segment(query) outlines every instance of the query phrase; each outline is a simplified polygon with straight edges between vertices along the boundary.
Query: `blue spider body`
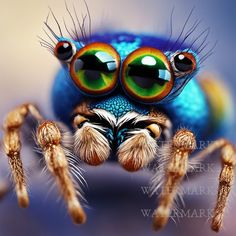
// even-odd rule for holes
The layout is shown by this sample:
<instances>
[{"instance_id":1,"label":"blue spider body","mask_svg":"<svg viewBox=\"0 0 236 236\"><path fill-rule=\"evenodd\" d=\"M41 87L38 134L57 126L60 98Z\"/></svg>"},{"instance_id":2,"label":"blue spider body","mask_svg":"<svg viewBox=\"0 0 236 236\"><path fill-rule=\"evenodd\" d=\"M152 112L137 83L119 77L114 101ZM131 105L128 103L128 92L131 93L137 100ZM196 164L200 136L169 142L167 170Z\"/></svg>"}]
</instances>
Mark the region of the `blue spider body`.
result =
<instances>
[{"instance_id":1,"label":"blue spider body","mask_svg":"<svg viewBox=\"0 0 236 236\"><path fill-rule=\"evenodd\" d=\"M168 102L157 104L148 105L139 103L131 99L124 93L119 84L111 94L99 98L95 98L91 104L91 108L102 108L112 113L117 119L132 110L142 114L147 114L153 106L167 114L173 123L174 130L183 127L189 128L196 134L198 139L206 137L211 126L211 111L207 97L201 86L195 77L193 77L180 94L174 99ZM63 67L58 73L54 82L52 93L52 98L53 108L56 115L60 120L68 124L70 124L72 120L71 116L76 106L84 99L85 95L79 91L70 78L67 68ZM140 47L147 46L157 48L163 51L168 40L161 38L144 35L136 35L125 33L115 33L113 34L108 34L94 35L91 40L93 42L102 42L110 44L115 48L120 55L122 60L124 60L128 54ZM179 49L180 45L176 44L172 51L186 48L186 44Z\"/></svg>"}]
</instances>

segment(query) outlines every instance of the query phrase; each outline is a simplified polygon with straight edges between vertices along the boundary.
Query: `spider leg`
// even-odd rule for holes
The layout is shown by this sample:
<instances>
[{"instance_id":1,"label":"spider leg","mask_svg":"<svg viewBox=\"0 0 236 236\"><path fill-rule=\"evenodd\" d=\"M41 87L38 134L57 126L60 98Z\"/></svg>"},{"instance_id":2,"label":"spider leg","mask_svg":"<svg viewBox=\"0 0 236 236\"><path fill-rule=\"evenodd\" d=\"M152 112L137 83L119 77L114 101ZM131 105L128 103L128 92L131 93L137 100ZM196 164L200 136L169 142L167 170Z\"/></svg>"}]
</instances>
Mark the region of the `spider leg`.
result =
<instances>
[{"instance_id":1,"label":"spider leg","mask_svg":"<svg viewBox=\"0 0 236 236\"><path fill-rule=\"evenodd\" d=\"M187 171L188 167L188 162L189 154L195 149L196 143L194 134L188 130L182 129L177 131L173 138L171 142L170 151L170 156L166 167L165 174L165 178L163 186L160 197L159 204L158 208L156 209L153 221L153 226L156 231L162 228L166 225L169 218L172 206L177 193L178 188L183 178Z\"/></svg>"},{"instance_id":2,"label":"spider leg","mask_svg":"<svg viewBox=\"0 0 236 236\"><path fill-rule=\"evenodd\" d=\"M3 145L5 153L8 157L9 163L12 173L13 179L15 183L15 188L19 204L22 207L28 207L29 201L26 185L25 176L20 154L21 149L20 130L24 122L27 115L32 115L39 123L36 135L37 141L43 151L46 164L49 170L55 177L65 200L70 214L76 223L83 223L86 218L85 214L76 195L76 190L73 184L73 179L69 171L69 164L63 148L61 144L62 140L61 132L55 122L49 121L45 121L35 106L31 104L25 104L18 107L9 113L6 118L4 124L4 130Z\"/></svg>"},{"instance_id":3,"label":"spider leg","mask_svg":"<svg viewBox=\"0 0 236 236\"><path fill-rule=\"evenodd\" d=\"M234 179L234 167L236 164L236 150L234 146L226 140L224 139L219 139L214 142L205 149L196 155L193 159L195 158L198 160L202 160L215 151L219 149L221 150L221 157L222 167L221 172L219 176L219 183L218 190L217 199L213 214L211 226L212 230L216 231L217 232L219 231L222 225L224 213L229 193L230 193Z\"/></svg>"},{"instance_id":4,"label":"spider leg","mask_svg":"<svg viewBox=\"0 0 236 236\"><path fill-rule=\"evenodd\" d=\"M4 151L8 158L9 163L12 173L13 179L15 183L15 189L17 196L19 205L22 207L27 207L29 203L29 200L26 185L24 171L20 155L21 148L20 133L21 126L22 126L26 117L29 113L39 121L43 119L35 107L31 104L25 104L18 107L12 111L8 113L3 126L4 132L3 143Z\"/></svg>"},{"instance_id":5,"label":"spider leg","mask_svg":"<svg viewBox=\"0 0 236 236\"><path fill-rule=\"evenodd\" d=\"M68 210L75 223L84 223L86 220L86 216L77 197L76 191L72 179L72 177L69 171L69 164L65 153L63 148L61 144L62 136L60 131L56 123L51 121L42 121L37 130L36 137L37 135L37 140L43 151L44 156L47 166L49 170L56 179L59 186L62 194L67 204Z\"/></svg>"}]
</instances>

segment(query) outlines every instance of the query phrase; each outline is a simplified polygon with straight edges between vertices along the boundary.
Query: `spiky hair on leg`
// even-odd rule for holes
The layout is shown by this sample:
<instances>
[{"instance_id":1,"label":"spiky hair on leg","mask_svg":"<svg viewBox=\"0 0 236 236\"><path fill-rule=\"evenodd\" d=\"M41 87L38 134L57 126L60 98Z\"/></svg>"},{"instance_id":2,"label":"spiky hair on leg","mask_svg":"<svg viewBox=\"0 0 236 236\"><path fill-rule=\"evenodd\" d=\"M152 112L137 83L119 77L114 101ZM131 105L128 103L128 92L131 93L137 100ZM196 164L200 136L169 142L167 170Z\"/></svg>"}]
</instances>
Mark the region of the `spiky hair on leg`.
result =
<instances>
[{"instance_id":1,"label":"spiky hair on leg","mask_svg":"<svg viewBox=\"0 0 236 236\"><path fill-rule=\"evenodd\" d=\"M165 171L171 155L171 143L169 142L165 142L161 147L160 145L157 151L157 157L152 164L152 166L151 171L154 173L150 183L150 190L151 196L159 193L162 186L164 182L165 176Z\"/></svg>"},{"instance_id":2,"label":"spiky hair on leg","mask_svg":"<svg viewBox=\"0 0 236 236\"><path fill-rule=\"evenodd\" d=\"M87 187L87 183L83 175L84 169L80 166L82 165L81 161L77 158L73 152L74 138L71 131L70 130L67 126L60 122L56 122L56 124L61 134L61 145L66 157L68 164L69 170L72 180L74 186L76 190L76 193L80 200L82 200L83 205L87 203L87 202L84 196L83 187ZM50 175L49 174L49 179L51 187L55 187L52 176ZM42 149L38 146L34 149L41 155L43 155ZM44 167L42 173L46 173L47 169L46 164L44 159L41 160L44 161ZM36 142L37 144L36 137L36 133L34 133L35 144Z\"/></svg>"}]
</instances>

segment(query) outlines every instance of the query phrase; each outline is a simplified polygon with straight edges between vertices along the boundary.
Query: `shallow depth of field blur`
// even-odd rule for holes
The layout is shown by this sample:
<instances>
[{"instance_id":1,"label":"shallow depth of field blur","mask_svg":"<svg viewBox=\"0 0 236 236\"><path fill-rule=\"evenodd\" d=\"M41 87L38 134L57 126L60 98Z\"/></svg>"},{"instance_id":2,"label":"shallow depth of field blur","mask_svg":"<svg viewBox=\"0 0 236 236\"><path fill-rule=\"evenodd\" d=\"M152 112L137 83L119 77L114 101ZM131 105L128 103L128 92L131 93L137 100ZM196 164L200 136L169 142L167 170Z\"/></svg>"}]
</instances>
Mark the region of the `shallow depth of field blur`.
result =
<instances>
[{"instance_id":1,"label":"shallow depth of field blur","mask_svg":"<svg viewBox=\"0 0 236 236\"><path fill-rule=\"evenodd\" d=\"M144 209L152 209L155 205L156 199L148 197L144 190L148 183L151 174L143 172L132 174L123 171L118 165L114 167L108 164L95 168L86 168L85 175L88 181L89 187L84 190L88 203L86 210L88 218L87 224L82 226L75 226L67 215L63 201L59 200L56 188L50 189L51 182L48 182L47 177L38 170L34 160L40 158L33 153L33 148L26 144L23 152L24 162L26 166L30 192L30 209L19 209L14 194L10 193L7 197L0 202L0 236L19 236L32 235L36 236L87 235L136 235L157 235L151 228L151 216L144 216ZM143 32L161 35L169 35L169 26L171 9L175 7L173 22L174 36L178 36L191 9L195 6L195 8L191 22L198 18L203 21L196 36L207 27L211 27L209 38L212 46L216 40L218 43L213 55L204 63L201 73L210 72L220 79L231 91L234 111L236 98L235 92L236 84L235 68L236 36L236 2L231 0L92 0L87 0L91 14L93 31L100 30L123 30L135 32ZM49 11L47 6L51 7L63 26L62 18L65 17L66 21L72 28L72 24L65 9L64 0L14 0L8 1L0 0L0 82L0 120L2 124L4 115L15 106L27 102L33 102L39 106L47 118L52 119L53 115L50 109L50 89L55 74L60 65L58 61L45 49L40 46L36 35L44 36L43 23ZM184 183L185 190L194 187L205 190L201 192L193 192L184 197L187 215L178 218L174 217L163 231L159 235L215 235L210 229L207 211L213 207L216 196L217 183L220 162L216 160L210 168L206 168L206 173L195 177ZM234 236L236 231L235 219L236 215L235 186L226 213L223 230L217 235ZM6 158L0 151L0 177L5 179L8 173ZM74 3L79 14L86 11L82 0L67 0L68 6L72 7ZM231 131L227 131L226 135L236 144L236 126L234 121ZM57 29L51 17L49 22L56 31Z\"/></svg>"}]
</instances>

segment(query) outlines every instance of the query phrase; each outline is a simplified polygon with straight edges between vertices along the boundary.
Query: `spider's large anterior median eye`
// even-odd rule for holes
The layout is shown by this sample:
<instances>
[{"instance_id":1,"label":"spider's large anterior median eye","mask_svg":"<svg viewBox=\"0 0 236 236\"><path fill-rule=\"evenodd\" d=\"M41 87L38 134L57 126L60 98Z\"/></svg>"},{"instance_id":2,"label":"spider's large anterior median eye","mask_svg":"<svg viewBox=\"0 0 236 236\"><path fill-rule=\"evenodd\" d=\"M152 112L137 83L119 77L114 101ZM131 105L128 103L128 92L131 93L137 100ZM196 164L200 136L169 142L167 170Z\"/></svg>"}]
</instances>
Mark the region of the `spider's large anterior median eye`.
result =
<instances>
[{"instance_id":1,"label":"spider's large anterior median eye","mask_svg":"<svg viewBox=\"0 0 236 236\"><path fill-rule=\"evenodd\" d=\"M151 103L160 101L169 94L172 88L174 83L173 76L170 64L166 56L162 52L158 50L153 48L145 47L138 49L129 55L125 60L123 65L121 82L126 92L131 96L139 100L147 103L151 101Z\"/></svg>"},{"instance_id":2,"label":"spider's large anterior median eye","mask_svg":"<svg viewBox=\"0 0 236 236\"><path fill-rule=\"evenodd\" d=\"M70 68L70 73L73 80L80 89L87 94L92 95L100 95L105 94L113 90L117 83L119 72L120 63L120 59L119 55L113 47L107 44L103 43L91 43L78 51L74 57L71 63Z\"/></svg>"},{"instance_id":3,"label":"spider's large anterior median eye","mask_svg":"<svg viewBox=\"0 0 236 236\"><path fill-rule=\"evenodd\" d=\"M178 52L171 58L171 62L174 72L175 76L178 77L188 74L189 74L195 70L197 65L196 60L192 53L184 52Z\"/></svg>"},{"instance_id":4,"label":"spider's large anterior median eye","mask_svg":"<svg viewBox=\"0 0 236 236\"><path fill-rule=\"evenodd\" d=\"M62 61L69 61L72 57L75 54L76 50L75 46L70 42L66 41L61 41L59 42L58 42L54 50L54 53L57 58Z\"/></svg>"}]
</instances>

